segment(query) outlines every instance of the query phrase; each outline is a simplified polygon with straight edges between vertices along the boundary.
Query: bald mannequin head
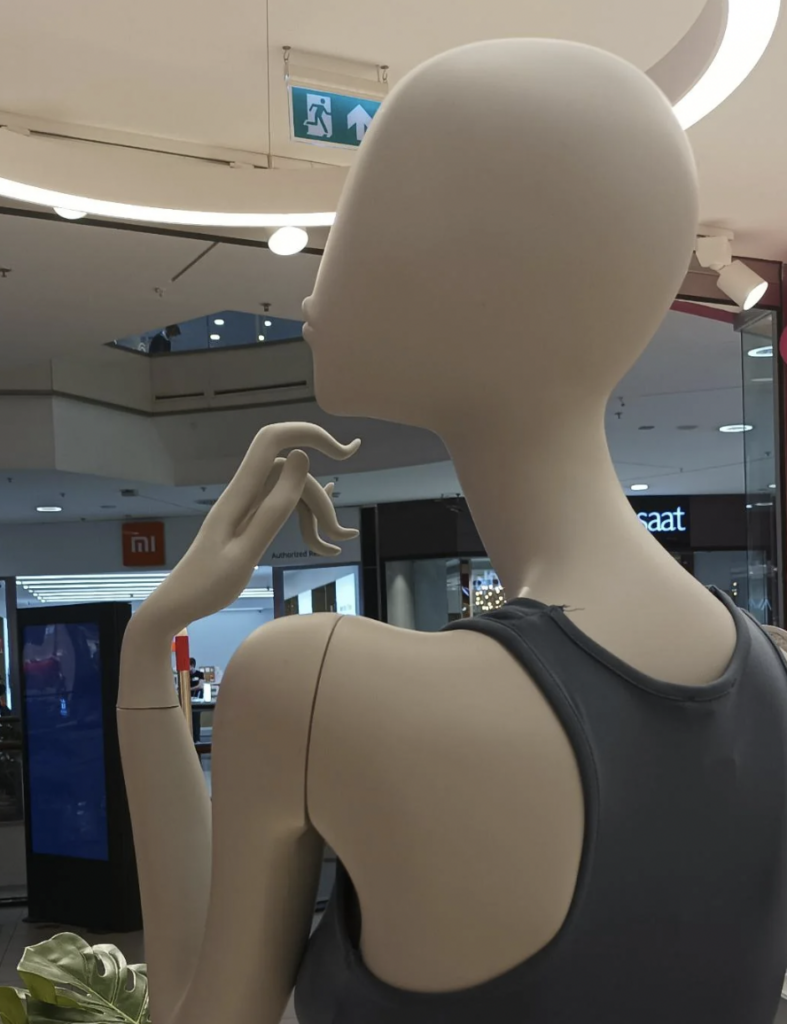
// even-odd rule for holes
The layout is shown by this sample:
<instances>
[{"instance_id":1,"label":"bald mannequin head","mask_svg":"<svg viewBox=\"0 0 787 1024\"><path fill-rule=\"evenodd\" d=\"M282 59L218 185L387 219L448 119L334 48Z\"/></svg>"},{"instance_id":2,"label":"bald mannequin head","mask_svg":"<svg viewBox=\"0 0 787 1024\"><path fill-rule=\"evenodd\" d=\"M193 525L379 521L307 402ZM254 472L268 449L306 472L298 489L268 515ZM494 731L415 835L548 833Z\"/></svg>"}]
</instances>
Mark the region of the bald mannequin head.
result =
<instances>
[{"instance_id":1,"label":"bald mannequin head","mask_svg":"<svg viewBox=\"0 0 787 1024\"><path fill-rule=\"evenodd\" d=\"M496 409L509 420L545 406L603 402L651 338L679 288L691 255L697 216L696 178L690 147L666 99L645 75L617 57L584 46L544 40L504 40L476 44L444 54L417 69L391 92L369 132L347 184L307 311L318 401L329 412L387 418L444 432L460 417L471 418L473 395L494 395Z\"/></svg>"}]
</instances>

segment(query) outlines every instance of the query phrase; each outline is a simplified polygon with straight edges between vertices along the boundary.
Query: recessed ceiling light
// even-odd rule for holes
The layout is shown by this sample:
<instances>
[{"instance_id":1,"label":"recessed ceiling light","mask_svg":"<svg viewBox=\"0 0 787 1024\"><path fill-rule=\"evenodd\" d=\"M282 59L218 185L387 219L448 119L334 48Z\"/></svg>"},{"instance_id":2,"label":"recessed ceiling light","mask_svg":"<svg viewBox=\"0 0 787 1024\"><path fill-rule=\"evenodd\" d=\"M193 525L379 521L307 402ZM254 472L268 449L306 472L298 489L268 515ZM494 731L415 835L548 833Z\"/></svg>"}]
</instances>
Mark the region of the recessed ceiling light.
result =
<instances>
[{"instance_id":1,"label":"recessed ceiling light","mask_svg":"<svg viewBox=\"0 0 787 1024\"><path fill-rule=\"evenodd\" d=\"M748 351L747 356L754 358L771 358L773 355L773 346L771 345L754 348Z\"/></svg>"},{"instance_id":2,"label":"recessed ceiling light","mask_svg":"<svg viewBox=\"0 0 787 1024\"><path fill-rule=\"evenodd\" d=\"M647 491L649 488L649 484L640 483L638 484L632 484L629 488L633 491Z\"/></svg>"},{"instance_id":3,"label":"recessed ceiling light","mask_svg":"<svg viewBox=\"0 0 787 1024\"><path fill-rule=\"evenodd\" d=\"M38 506L35 510L39 513L60 513L64 510L59 506Z\"/></svg>"},{"instance_id":4,"label":"recessed ceiling light","mask_svg":"<svg viewBox=\"0 0 787 1024\"><path fill-rule=\"evenodd\" d=\"M308 242L308 233L300 227L292 226L278 228L269 238L268 245L271 251L278 255L284 256L296 254L304 249Z\"/></svg>"},{"instance_id":5,"label":"recessed ceiling light","mask_svg":"<svg viewBox=\"0 0 787 1024\"><path fill-rule=\"evenodd\" d=\"M748 432L753 430L753 426L748 424L730 424L719 427L719 431L723 433L734 434Z\"/></svg>"},{"instance_id":6,"label":"recessed ceiling light","mask_svg":"<svg viewBox=\"0 0 787 1024\"><path fill-rule=\"evenodd\" d=\"M88 215L84 212L60 207L54 207L54 212L59 216L64 219L75 221L76 220L82 219Z\"/></svg>"},{"instance_id":7,"label":"recessed ceiling light","mask_svg":"<svg viewBox=\"0 0 787 1024\"><path fill-rule=\"evenodd\" d=\"M271 327L272 325L272 321L268 319L267 318L264 322L264 326L267 327Z\"/></svg>"},{"instance_id":8,"label":"recessed ceiling light","mask_svg":"<svg viewBox=\"0 0 787 1024\"><path fill-rule=\"evenodd\" d=\"M225 323L224 319L218 318L213 321L216 326L223 326Z\"/></svg>"},{"instance_id":9,"label":"recessed ceiling light","mask_svg":"<svg viewBox=\"0 0 787 1024\"><path fill-rule=\"evenodd\" d=\"M771 483L770 485L769 483L769 489L776 489L777 485L775 483Z\"/></svg>"},{"instance_id":10,"label":"recessed ceiling light","mask_svg":"<svg viewBox=\"0 0 787 1024\"><path fill-rule=\"evenodd\" d=\"M211 334L210 336L210 340L213 341L217 341L221 340L221 336L218 334Z\"/></svg>"},{"instance_id":11,"label":"recessed ceiling light","mask_svg":"<svg viewBox=\"0 0 787 1024\"><path fill-rule=\"evenodd\" d=\"M264 342L265 340L265 335L261 334L259 335L258 336L258 341L260 342Z\"/></svg>"},{"instance_id":12,"label":"recessed ceiling light","mask_svg":"<svg viewBox=\"0 0 787 1024\"><path fill-rule=\"evenodd\" d=\"M765 377L763 378L752 378L752 383L773 383L773 377Z\"/></svg>"}]
</instances>

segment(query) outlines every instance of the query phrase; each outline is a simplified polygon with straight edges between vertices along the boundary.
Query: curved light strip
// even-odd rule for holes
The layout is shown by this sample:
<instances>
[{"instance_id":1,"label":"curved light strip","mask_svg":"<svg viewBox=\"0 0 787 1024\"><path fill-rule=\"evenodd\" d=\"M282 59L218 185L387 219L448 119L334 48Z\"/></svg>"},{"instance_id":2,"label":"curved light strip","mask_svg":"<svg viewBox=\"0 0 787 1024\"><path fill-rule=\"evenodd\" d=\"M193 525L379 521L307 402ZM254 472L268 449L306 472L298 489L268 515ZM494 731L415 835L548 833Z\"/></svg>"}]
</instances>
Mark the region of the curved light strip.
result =
<instances>
[{"instance_id":1,"label":"curved light strip","mask_svg":"<svg viewBox=\"0 0 787 1024\"><path fill-rule=\"evenodd\" d=\"M675 113L682 127L687 129L698 122L722 103L741 85L753 70L767 49L776 27L780 11L781 0L728 0L728 12L726 29L717 53L704 75L686 95L674 105Z\"/></svg>"},{"instance_id":2,"label":"curved light strip","mask_svg":"<svg viewBox=\"0 0 787 1024\"><path fill-rule=\"evenodd\" d=\"M727 0L728 10L726 29L717 53L704 75L686 95L674 105L675 114L684 129L691 127L727 99L750 74L768 47L778 20L782 0ZM126 204L61 193L0 178L0 195L23 202L81 212L98 217L182 226L238 228L326 227L334 224L335 212L269 213L237 213L181 210Z\"/></svg>"},{"instance_id":3,"label":"curved light strip","mask_svg":"<svg viewBox=\"0 0 787 1024\"><path fill-rule=\"evenodd\" d=\"M79 211L84 214L99 217L183 226L242 228L318 227L331 226L335 219L335 212L275 213L240 213L182 210L134 205L67 194L0 178L0 195L18 201L67 210Z\"/></svg>"}]
</instances>

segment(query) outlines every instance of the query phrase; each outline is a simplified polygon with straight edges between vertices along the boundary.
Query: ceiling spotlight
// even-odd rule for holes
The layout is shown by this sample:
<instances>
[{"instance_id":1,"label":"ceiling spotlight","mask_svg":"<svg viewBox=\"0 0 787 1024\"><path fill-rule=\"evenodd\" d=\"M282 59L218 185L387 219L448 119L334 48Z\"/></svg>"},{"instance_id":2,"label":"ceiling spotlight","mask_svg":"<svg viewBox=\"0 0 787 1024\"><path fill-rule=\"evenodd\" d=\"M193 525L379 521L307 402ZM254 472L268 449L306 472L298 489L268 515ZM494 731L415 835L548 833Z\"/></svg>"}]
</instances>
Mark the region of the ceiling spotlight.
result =
<instances>
[{"instance_id":1,"label":"ceiling spotlight","mask_svg":"<svg viewBox=\"0 0 787 1024\"><path fill-rule=\"evenodd\" d=\"M719 288L744 310L752 309L764 296L768 288L768 283L744 263L736 260L720 270L717 283Z\"/></svg>"},{"instance_id":2,"label":"ceiling spotlight","mask_svg":"<svg viewBox=\"0 0 787 1024\"><path fill-rule=\"evenodd\" d=\"M768 283L748 266L739 260L732 260L732 233L723 229L708 229L709 234L697 236L695 247L697 259L701 266L712 269L718 273L717 286L734 302L744 310L752 309L762 298L768 289Z\"/></svg>"},{"instance_id":3,"label":"ceiling spotlight","mask_svg":"<svg viewBox=\"0 0 787 1024\"><path fill-rule=\"evenodd\" d=\"M730 424L719 427L719 432L730 434L734 434L748 432L753 430L753 426L749 424Z\"/></svg>"},{"instance_id":4,"label":"ceiling spotlight","mask_svg":"<svg viewBox=\"0 0 787 1024\"><path fill-rule=\"evenodd\" d=\"M213 341L219 341L222 337L218 334L211 334L210 336L210 340Z\"/></svg>"},{"instance_id":5,"label":"ceiling spotlight","mask_svg":"<svg viewBox=\"0 0 787 1024\"><path fill-rule=\"evenodd\" d=\"M268 241L269 249L276 254L284 256L296 254L304 249L308 242L308 233L301 228L289 226L280 228L271 235Z\"/></svg>"},{"instance_id":6,"label":"ceiling spotlight","mask_svg":"<svg viewBox=\"0 0 787 1024\"><path fill-rule=\"evenodd\" d=\"M54 207L54 212L62 218L74 221L81 219L87 216L85 212L58 207Z\"/></svg>"},{"instance_id":7,"label":"ceiling spotlight","mask_svg":"<svg viewBox=\"0 0 787 1024\"><path fill-rule=\"evenodd\" d=\"M769 489L776 489L777 485L775 483L771 483L770 485L769 483Z\"/></svg>"},{"instance_id":8,"label":"ceiling spotlight","mask_svg":"<svg viewBox=\"0 0 787 1024\"><path fill-rule=\"evenodd\" d=\"M259 335L258 336L258 341L260 342L264 342L265 340L265 335L261 334Z\"/></svg>"},{"instance_id":9,"label":"ceiling spotlight","mask_svg":"<svg viewBox=\"0 0 787 1024\"><path fill-rule=\"evenodd\" d=\"M771 345L750 349L746 355L753 358L772 358L773 354L773 346Z\"/></svg>"},{"instance_id":10,"label":"ceiling spotlight","mask_svg":"<svg viewBox=\"0 0 787 1024\"><path fill-rule=\"evenodd\" d=\"M59 506L40 506L35 509L39 513L43 513L47 514L52 513L60 513L64 510Z\"/></svg>"},{"instance_id":11,"label":"ceiling spotlight","mask_svg":"<svg viewBox=\"0 0 787 1024\"><path fill-rule=\"evenodd\" d=\"M215 326L224 326L225 322L224 319L218 318L213 320Z\"/></svg>"},{"instance_id":12,"label":"ceiling spotlight","mask_svg":"<svg viewBox=\"0 0 787 1024\"><path fill-rule=\"evenodd\" d=\"M272 321L268 319L267 318L264 322L264 326L267 327L271 327L272 325Z\"/></svg>"},{"instance_id":13,"label":"ceiling spotlight","mask_svg":"<svg viewBox=\"0 0 787 1024\"><path fill-rule=\"evenodd\" d=\"M647 491L649 488L649 484L640 483L638 484L632 484L629 488L633 491Z\"/></svg>"}]
</instances>

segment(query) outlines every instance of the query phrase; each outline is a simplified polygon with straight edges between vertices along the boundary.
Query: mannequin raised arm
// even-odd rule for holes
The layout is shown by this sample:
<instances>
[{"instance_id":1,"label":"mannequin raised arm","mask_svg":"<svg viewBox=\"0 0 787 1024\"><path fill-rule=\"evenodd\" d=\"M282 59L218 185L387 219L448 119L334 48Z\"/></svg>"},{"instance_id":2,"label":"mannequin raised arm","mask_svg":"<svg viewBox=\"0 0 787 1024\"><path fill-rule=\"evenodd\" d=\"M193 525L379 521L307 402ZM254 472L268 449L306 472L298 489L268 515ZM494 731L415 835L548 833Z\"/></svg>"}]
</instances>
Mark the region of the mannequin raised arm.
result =
<instances>
[{"instance_id":1,"label":"mannequin raised arm","mask_svg":"<svg viewBox=\"0 0 787 1024\"><path fill-rule=\"evenodd\" d=\"M119 736L137 856L155 1024L170 1023L190 984L199 953L209 903L211 866L211 804L190 733L172 685L171 638L195 620L217 612L235 600L247 584L260 557L297 505L305 540L320 554L337 554L340 549L319 539L318 527L332 540L348 539L357 533L339 526L330 497L308 473L308 457L301 451L292 451L286 459L278 458L279 451L297 446L311 447L335 459L346 459L356 452L360 442L342 446L323 430L313 424L297 423L268 426L258 434L234 479L209 514L187 555L132 619L123 642L118 705Z\"/></svg>"}]
</instances>

